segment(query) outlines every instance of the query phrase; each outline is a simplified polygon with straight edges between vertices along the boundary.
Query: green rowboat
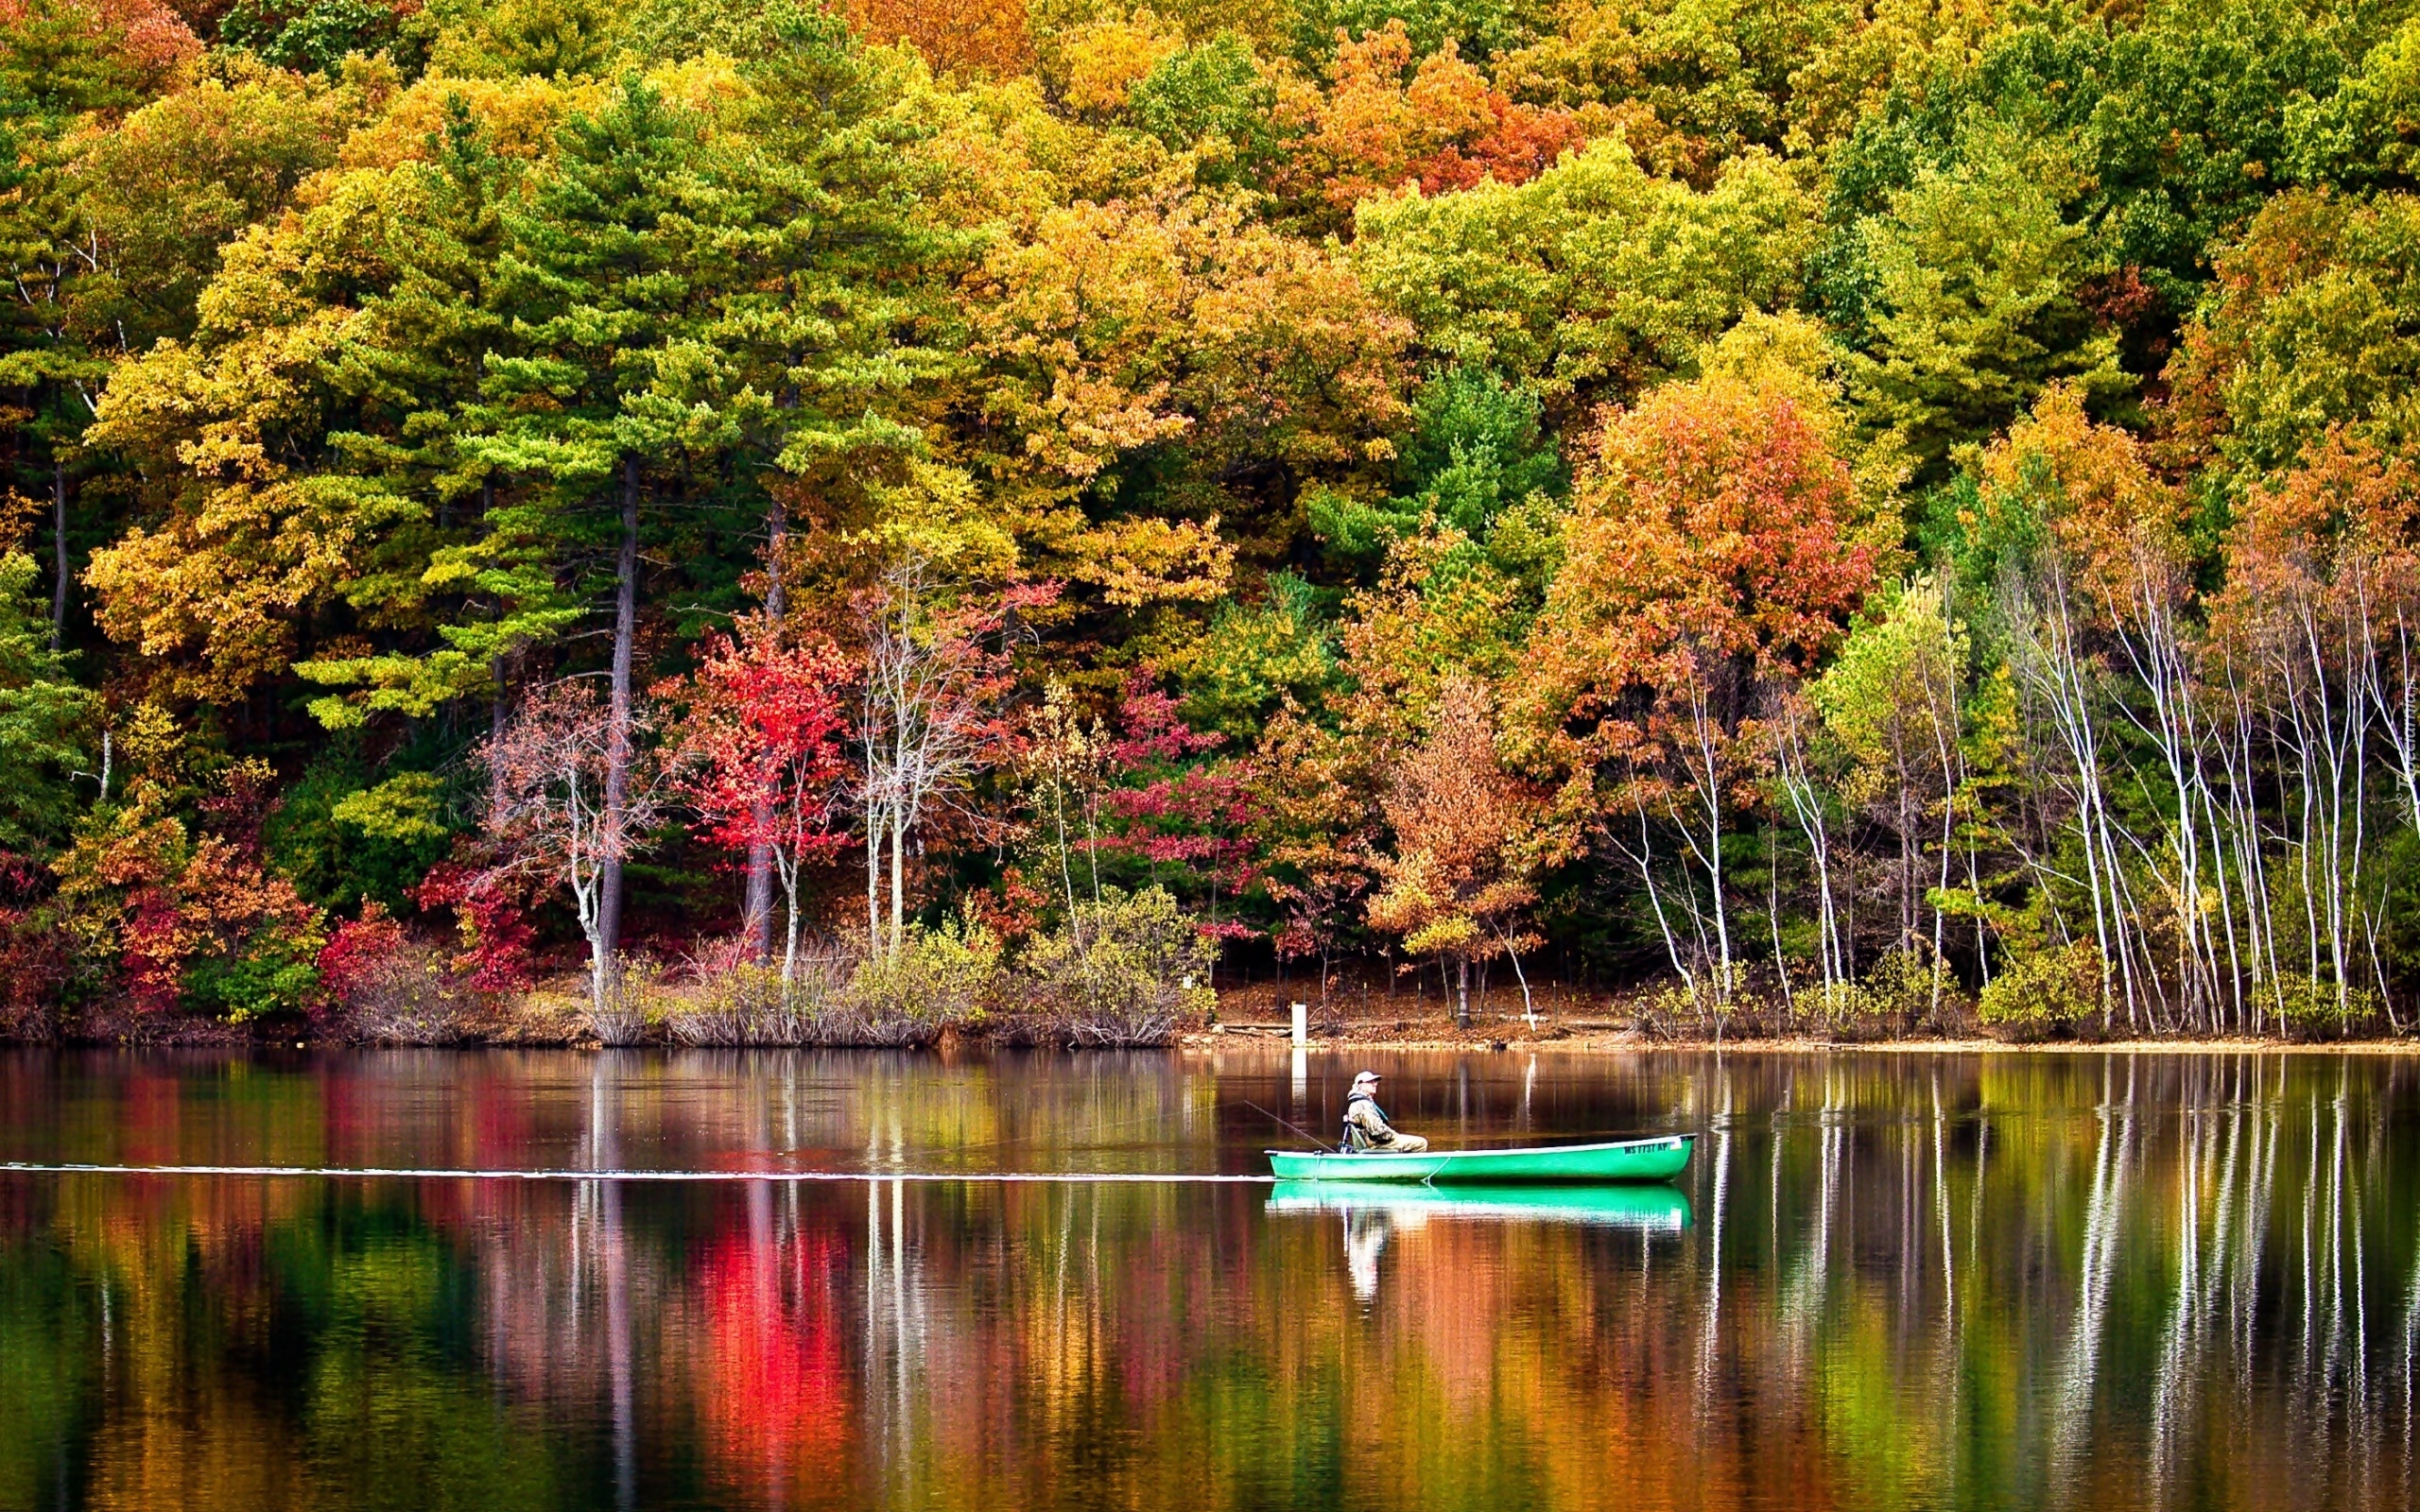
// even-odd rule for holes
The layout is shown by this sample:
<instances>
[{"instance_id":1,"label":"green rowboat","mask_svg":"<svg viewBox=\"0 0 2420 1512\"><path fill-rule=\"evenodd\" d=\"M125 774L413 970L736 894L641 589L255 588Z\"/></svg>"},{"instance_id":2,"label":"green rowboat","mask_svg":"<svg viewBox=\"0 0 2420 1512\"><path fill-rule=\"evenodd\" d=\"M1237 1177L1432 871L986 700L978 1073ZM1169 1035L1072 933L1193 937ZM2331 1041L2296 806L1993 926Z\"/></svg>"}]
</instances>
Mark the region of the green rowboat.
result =
<instances>
[{"instance_id":1,"label":"green rowboat","mask_svg":"<svg viewBox=\"0 0 2420 1512\"><path fill-rule=\"evenodd\" d=\"M1419 1154L1267 1152L1275 1177L1285 1180L1401 1181L1439 1183L1561 1182L1651 1182L1670 1180L1685 1167L1696 1135L1687 1134L1616 1143L1485 1150L1431 1151Z\"/></svg>"}]
</instances>

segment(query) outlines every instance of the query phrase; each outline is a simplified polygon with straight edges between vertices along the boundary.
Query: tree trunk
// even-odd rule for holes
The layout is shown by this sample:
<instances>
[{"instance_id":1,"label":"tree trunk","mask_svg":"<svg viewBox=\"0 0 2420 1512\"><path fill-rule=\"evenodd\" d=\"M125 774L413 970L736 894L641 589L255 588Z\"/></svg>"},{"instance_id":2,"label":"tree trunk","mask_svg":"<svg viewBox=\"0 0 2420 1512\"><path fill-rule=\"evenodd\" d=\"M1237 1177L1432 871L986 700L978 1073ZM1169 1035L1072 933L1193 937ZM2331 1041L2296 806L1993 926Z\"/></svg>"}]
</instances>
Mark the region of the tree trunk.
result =
<instances>
[{"instance_id":1,"label":"tree trunk","mask_svg":"<svg viewBox=\"0 0 2420 1512\"><path fill-rule=\"evenodd\" d=\"M771 847L761 838L771 828L771 804L769 799L760 799L752 817L752 827L760 838L750 847L747 863L744 924L750 956L760 966L769 961L772 942L773 861ZM786 506L776 496L770 516L767 563L769 575L765 609L769 633L778 641L786 608L783 555L786 549Z\"/></svg>"},{"instance_id":2,"label":"tree trunk","mask_svg":"<svg viewBox=\"0 0 2420 1512\"><path fill-rule=\"evenodd\" d=\"M866 816L867 898L869 923L867 949L869 957L880 960L883 956L879 886L884 823L880 809L870 802Z\"/></svg>"},{"instance_id":3,"label":"tree trunk","mask_svg":"<svg viewBox=\"0 0 2420 1512\"><path fill-rule=\"evenodd\" d=\"M491 659L492 688L490 741L492 748L501 746L508 724L508 688L506 658L500 653ZM502 827L507 803L503 772L499 766L492 765L490 774L490 823L492 831Z\"/></svg>"},{"instance_id":4,"label":"tree trunk","mask_svg":"<svg viewBox=\"0 0 2420 1512\"><path fill-rule=\"evenodd\" d=\"M489 736L492 749L501 745L509 720L509 654L501 643L491 657L491 716ZM492 830L501 828L507 804L502 771L491 768L489 784L490 824ZM492 476L483 481L481 490L481 520L493 518L495 483ZM499 621L505 615L505 604L500 594L492 609Z\"/></svg>"},{"instance_id":5,"label":"tree trunk","mask_svg":"<svg viewBox=\"0 0 2420 1512\"><path fill-rule=\"evenodd\" d=\"M743 911L743 929L749 959L761 967L769 961L772 931L772 867L770 847L760 841L749 847Z\"/></svg>"},{"instance_id":6,"label":"tree trunk","mask_svg":"<svg viewBox=\"0 0 2420 1512\"><path fill-rule=\"evenodd\" d=\"M1465 958L1459 962L1455 1021L1458 1028L1468 1030L1471 1024L1469 1003L1469 961Z\"/></svg>"},{"instance_id":7,"label":"tree trunk","mask_svg":"<svg viewBox=\"0 0 2420 1512\"><path fill-rule=\"evenodd\" d=\"M601 934L597 940L592 941L591 976L592 1009L593 1022L602 1023L607 1011L611 981L611 952L604 948Z\"/></svg>"},{"instance_id":8,"label":"tree trunk","mask_svg":"<svg viewBox=\"0 0 2420 1512\"><path fill-rule=\"evenodd\" d=\"M802 921L798 903L795 879L785 879L787 897L786 946L782 972L785 1005L789 1003L794 987Z\"/></svg>"},{"instance_id":9,"label":"tree trunk","mask_svg":"<svg viewBox=\"0 0 2420 1512\"><path fill-rule=\"evenodd\" d=\"M1514 948L1511 932L1505 929L1502 934L1509 958L1514 970L1524 1001L1524 1018L1528 1026L1534 1032L1537 1022L1531 991L1526 976L1526 971Z\"/></svg>"},{"instance_id":10,"label":"tree trunk","mask_svg":"<svg viewBox=\"0 0 2420 1512\"><path fill-rule=\"evenodd\" d=\"M904 939L904 851L908 834L905 803L894 806L891 817L891 833L890 861L890 897L889 949L892 958L896 958Z\"/></svg>"},{"instance_id":11,"label":"tree trunk","mask_svg":"<svg viewBox=\"0 0 2420 1512\"><path fill-rule=\"evenodd\" d=\"M632 751L631 683L633 671L639 534L639 467L635 455L624 456L621 507L622 539L619 546L612 668L609 742L605 798L607 835L619 840L626 812ZM623 898L623 865L617 854L609 858L602 868L598 943L607 963L617 957Z\"/></svg>"},{"instance_id":12,"label":"tree trunk","mask_svg":"<svg viewBox=\"0 0 2420 1512\"><path fill-rule=\"evenodd\" d=\"M69 552L67 539L67 494L63 461L54 459L54 582L50 648L55 651L61 647L69 583Z\"/></svg>"}]
</instances>

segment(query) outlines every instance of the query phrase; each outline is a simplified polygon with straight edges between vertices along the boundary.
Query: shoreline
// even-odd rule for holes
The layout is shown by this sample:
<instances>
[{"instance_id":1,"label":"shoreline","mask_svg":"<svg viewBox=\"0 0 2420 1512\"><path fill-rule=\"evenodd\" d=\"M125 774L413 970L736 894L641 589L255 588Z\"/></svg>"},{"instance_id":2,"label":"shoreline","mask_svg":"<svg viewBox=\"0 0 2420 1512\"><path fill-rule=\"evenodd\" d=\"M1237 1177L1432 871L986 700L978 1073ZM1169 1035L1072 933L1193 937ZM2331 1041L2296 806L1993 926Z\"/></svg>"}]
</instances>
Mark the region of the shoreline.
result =
<instances>
[{"instance_id":1,"label":"shoreline","mask_svg":"<svg viewBox=\"0 0 2420 1512\"><path fill-rule=\"evenodd\" d=\"M2168 1040L2138 1038L2102 1041L2057 1040L2006 1041L1984 1038L1914 1038L1869 1041L1746 1038L1654 1040L1616 1033L1561 1038L1482 1040L1407 1037L1361 1038L1312 1037L1306 1050L1391 1054L1454 1052L1461 1053L1629 1056L1667 1053L1810 1056L1858 1053L1969 1055L2117 1054L2206 1055L2277 1054L2420 1056L2420 1039L2296 1041L2273 1039ZM1295 1048L1282 1037L1201 1032L1183 1036L1173 1048L1191 1051L1238 1048L1282 1052Z\"/></svg>"}]
</instances>

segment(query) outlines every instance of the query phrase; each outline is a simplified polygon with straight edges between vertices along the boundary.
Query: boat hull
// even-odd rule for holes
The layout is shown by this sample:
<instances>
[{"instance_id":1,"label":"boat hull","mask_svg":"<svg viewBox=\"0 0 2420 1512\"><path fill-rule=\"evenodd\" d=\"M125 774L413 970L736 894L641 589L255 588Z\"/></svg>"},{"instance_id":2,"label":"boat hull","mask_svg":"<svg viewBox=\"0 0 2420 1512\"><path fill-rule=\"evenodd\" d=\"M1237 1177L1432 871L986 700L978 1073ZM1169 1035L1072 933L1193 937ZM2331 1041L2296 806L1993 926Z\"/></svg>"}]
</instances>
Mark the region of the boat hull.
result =
<instances>
[{"instance_id":1,"label":"boat hull","mask_svg":"<svg viewBox=\"0 0 2420 1512\"><path fill-rule=\"evenodd\" d=\"M1696 1136L1687 1134L1606 1143L1487 1150L1431 1151L1420 1154L1268 1152L1274 1176L1286 1180L1330 1180L1488 1184L1509 1182L1651 1182L1670 1180L1685 1168Z\"/></svg>"}]
</instances>

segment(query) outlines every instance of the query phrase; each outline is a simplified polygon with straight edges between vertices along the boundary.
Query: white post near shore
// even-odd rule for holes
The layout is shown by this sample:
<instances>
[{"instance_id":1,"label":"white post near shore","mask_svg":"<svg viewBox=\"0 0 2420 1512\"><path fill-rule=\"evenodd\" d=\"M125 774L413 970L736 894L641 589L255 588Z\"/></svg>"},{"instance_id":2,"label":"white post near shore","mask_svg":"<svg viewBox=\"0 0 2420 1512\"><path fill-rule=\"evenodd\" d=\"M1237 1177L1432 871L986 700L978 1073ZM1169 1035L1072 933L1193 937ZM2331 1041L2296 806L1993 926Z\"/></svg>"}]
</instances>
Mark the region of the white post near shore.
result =
<instances>
[{"instance_id":1,"label":"white post near shore","mask_svg":"<svg viewBox=\"0 0 2420 1512\"><path fill-rule=\"evenodd\" d=\"M1296 1002L1291 1005L1291 1043L1297 1047L1307 1046L1307 1004L1303 1002Z\"/></svg>"}]
</instances>

